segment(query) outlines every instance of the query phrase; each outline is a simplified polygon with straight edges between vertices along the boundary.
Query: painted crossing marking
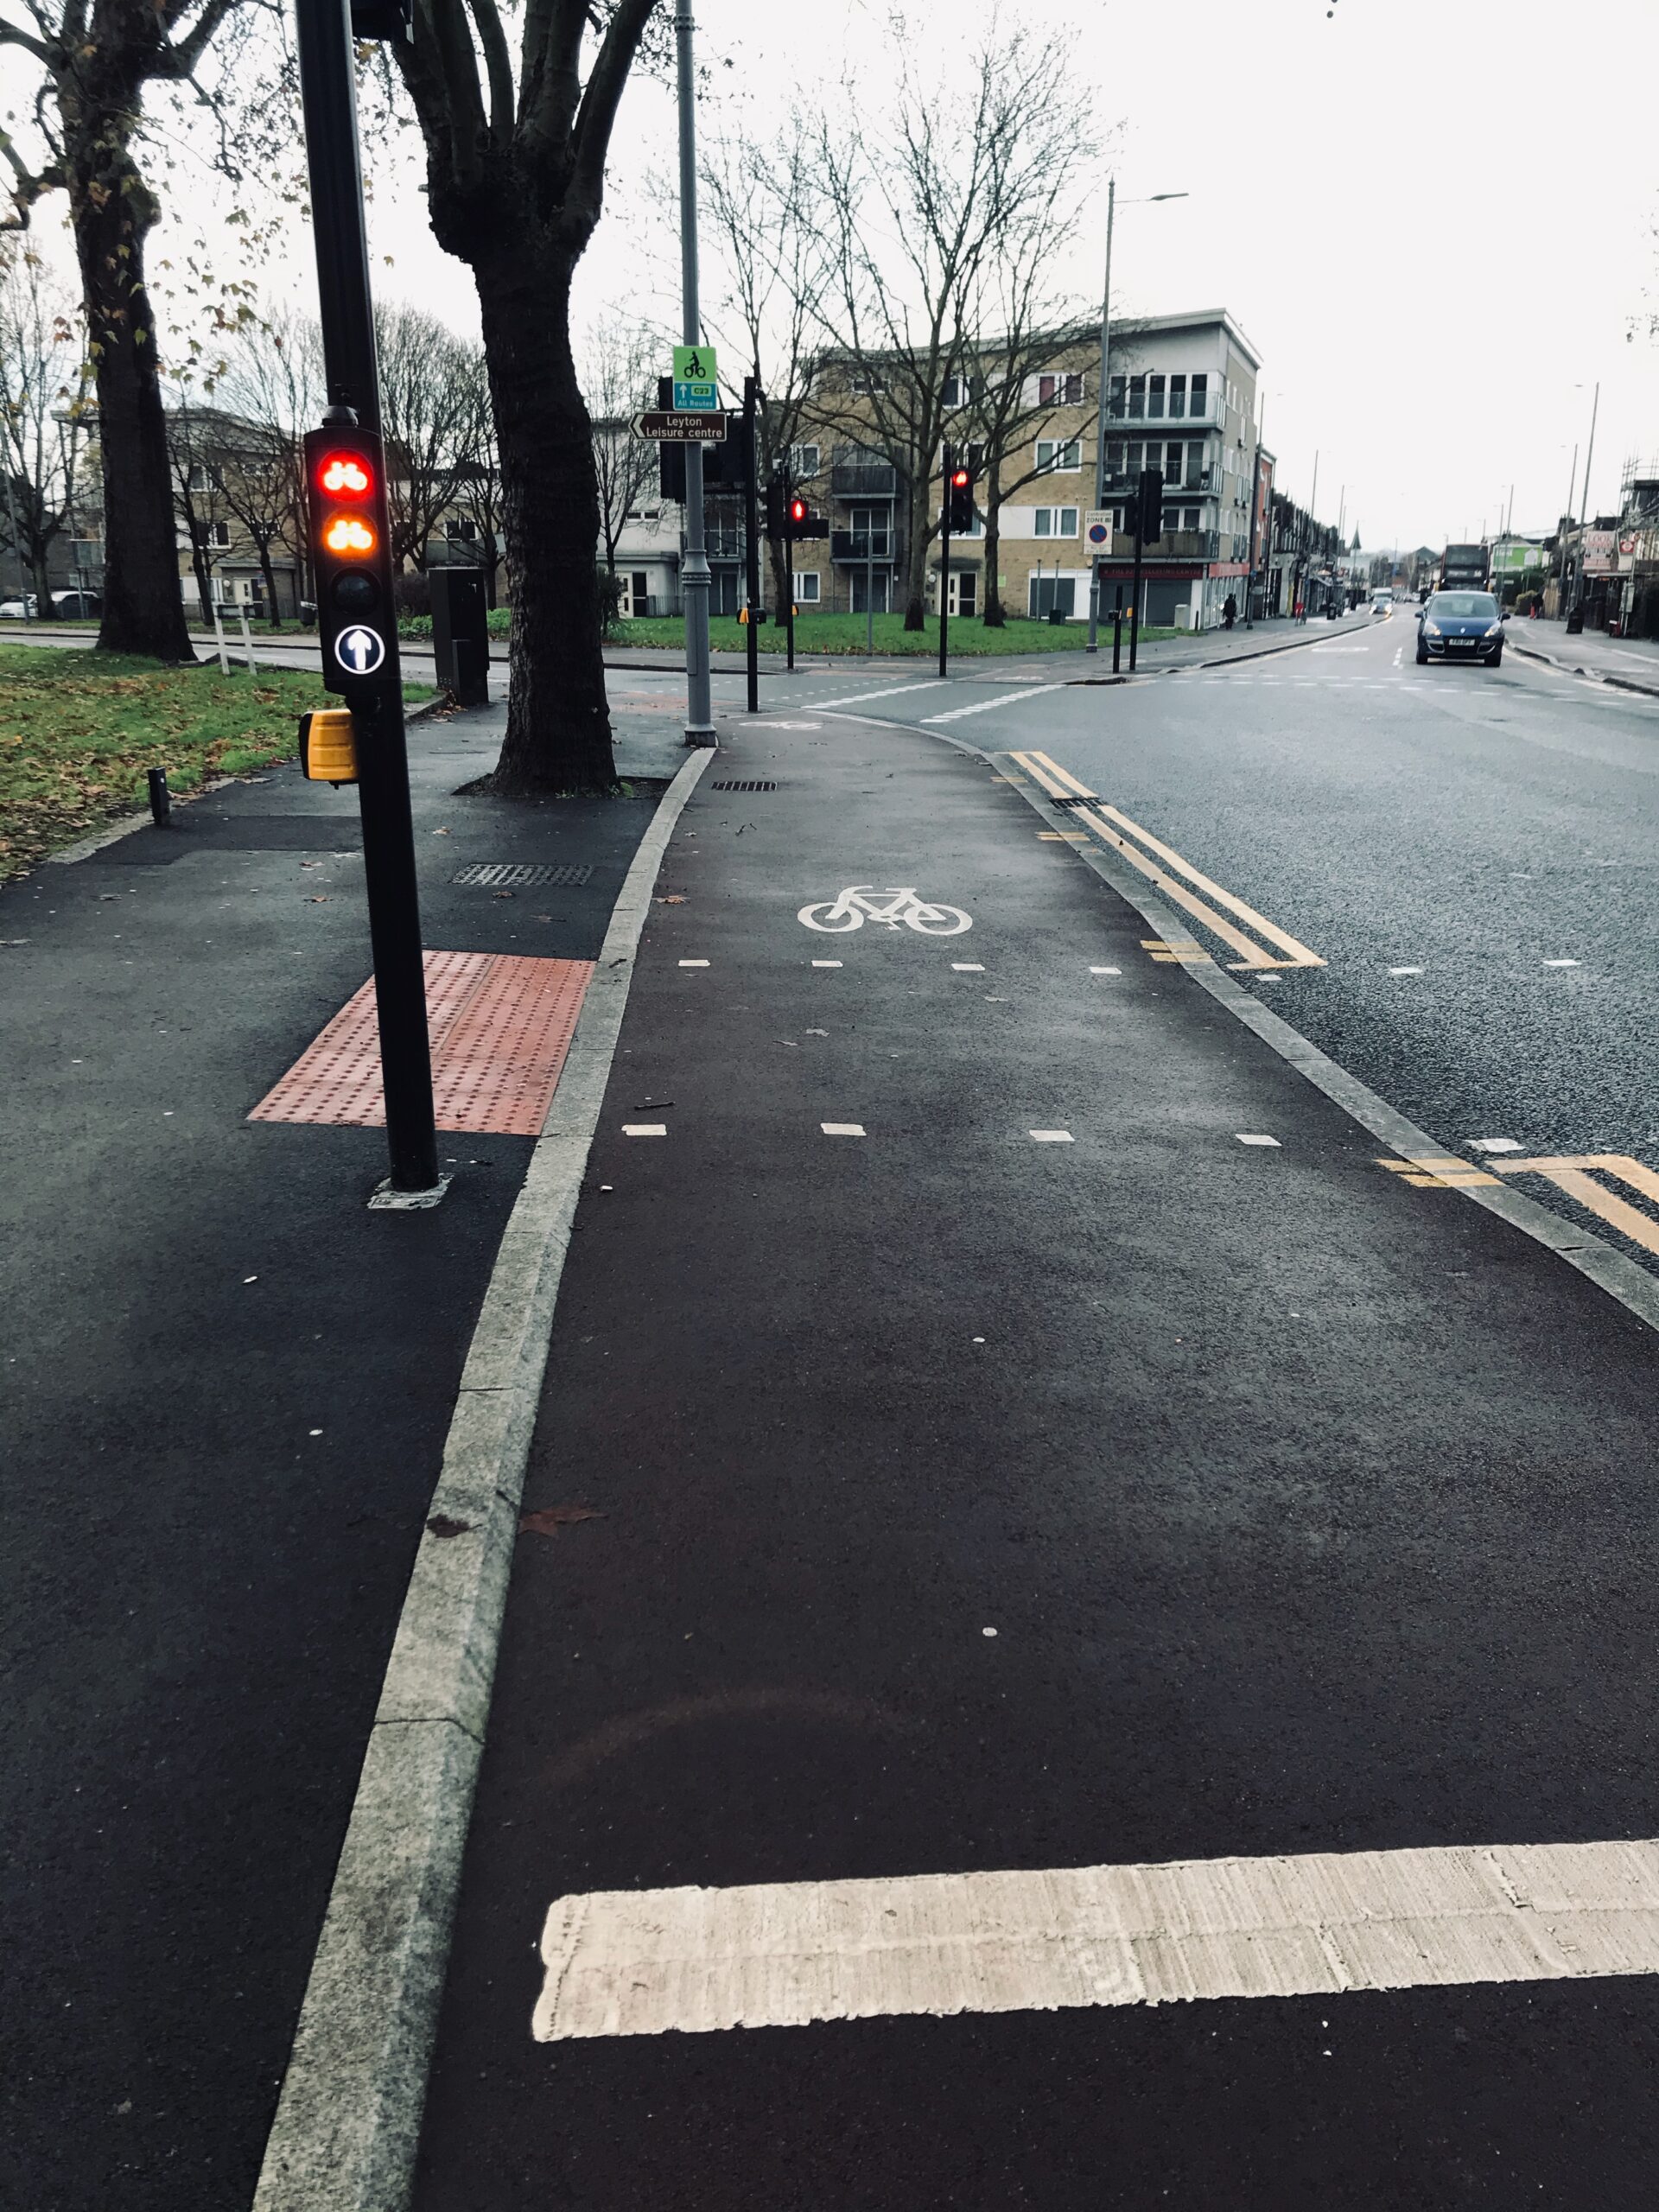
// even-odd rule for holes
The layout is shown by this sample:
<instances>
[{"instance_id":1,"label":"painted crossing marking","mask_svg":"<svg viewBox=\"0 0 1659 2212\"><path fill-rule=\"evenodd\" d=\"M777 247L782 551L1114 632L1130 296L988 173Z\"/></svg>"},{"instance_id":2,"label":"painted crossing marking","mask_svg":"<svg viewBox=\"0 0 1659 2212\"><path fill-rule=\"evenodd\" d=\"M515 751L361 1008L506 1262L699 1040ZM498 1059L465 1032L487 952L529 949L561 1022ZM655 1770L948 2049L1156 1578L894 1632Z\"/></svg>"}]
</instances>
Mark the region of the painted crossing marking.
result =
<instances>
[{"instance_id":1,"label":"painted crossing marking","mask_svg":"<svg viewBox=\"0 0 1659 2212\"><path fill-rule=\"evenodd\" d=\"M865 693L836 697L825 703L821 711L828 713L849 706L925 690L941 688L948 684L952 679L936 677L921 682L911 683Z\"/></svg>"},{"instance_id":2,"label":"painted crossing marking","mask_svg":"<svg viewBox=\"0 0 1659 2212\"><path fill-rule=\"evenodd\" d=\"M1659 1173L1630 1156L1604 1154L1493 1160L1492 1165L1502 1174L1529 1173L1544 1176L1560 1190L1648 1251L1659 1256L1659 1221L1643 1212L1595 1179L1597 1173L1611 1175L1656 1204L1659 1204Z\"/></svg>"},{"instance_id":3,"label":"painted crossing marking","mask_svg":"<svg viewBox=\"0 0 1659 2212\"><path fill-rule=\"evenodd\" d=\"M1011 754L1051 798L1086 798L1090 804L1071 810L1154 884L1163 895L1199 921L1242 956L1232 966L1248 970L1325 966L1325 960L1188 863L1169 846L1094 793L1043 752ZM1267 950L1235 925L1235 921L1244 925L1274 950ZM1171 870L1194 887L1193 891L1171 879ZM1216 908L1224 908L1236 920L1228 921Z\"/></svg>"},{"instance_id":4,"label":"painted crossing marking","mask_svg":"<svg viewBox=\"0 0 1659 2212\"><path fill-rule=\"evenodd\" d=\"M923 717L923 726L929 726L950 722L1039 696L1064 687L1061 683L1048 683L958 708L943 714Z\"/></svg>"},{"instance_id":5,"label":"painted crossing marking","mask_svg":"<svg viewBox=\"0 0 1659 2212\"><path fill-rule=\"evenodd\" d=\"M596 1893L561 1897L549 1910L541 1944L546 1978L531 2022L536 2041L804 2025L815 2021L1002 2012L1643 1975L1659 1973L1659 1840L1440 1847L1175 1863Z\"/></svg>"},{"instance_id":6,"label":"painted crossing marking","mask_svg":"<svg viewBox=\"0 0 1659 2212\"><path fill-rule=\"evenodd\" d=\"M1497 1185L1497 1177L1456 1156L1425 1155L1400 1158L1384 1156L1376 1163L1414 1187L1439 1188L1461 1188Z\"/></svg>"}]
</instances>

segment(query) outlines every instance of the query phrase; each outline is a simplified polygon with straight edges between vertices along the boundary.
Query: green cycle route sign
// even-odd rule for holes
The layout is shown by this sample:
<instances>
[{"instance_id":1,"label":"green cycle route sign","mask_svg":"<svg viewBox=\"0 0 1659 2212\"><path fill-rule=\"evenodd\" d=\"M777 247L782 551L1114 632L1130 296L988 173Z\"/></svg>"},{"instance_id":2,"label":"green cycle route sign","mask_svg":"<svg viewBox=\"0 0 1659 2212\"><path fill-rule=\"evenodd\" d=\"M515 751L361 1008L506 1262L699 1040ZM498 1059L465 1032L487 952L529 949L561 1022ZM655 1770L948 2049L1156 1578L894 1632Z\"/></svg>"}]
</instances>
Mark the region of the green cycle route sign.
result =
<instances>
[{"instance_id":1,"label":"green cycle route sign","mask_svg":"<svg viewBox=\"0 0 1659 2212\"><path fill-rule=\"evenodd\" d=\"M672 360L673 406L676 410L713 413L719 410L715 350L707 346L683 345L673 347Z\"/></svg>"}]
</instances>

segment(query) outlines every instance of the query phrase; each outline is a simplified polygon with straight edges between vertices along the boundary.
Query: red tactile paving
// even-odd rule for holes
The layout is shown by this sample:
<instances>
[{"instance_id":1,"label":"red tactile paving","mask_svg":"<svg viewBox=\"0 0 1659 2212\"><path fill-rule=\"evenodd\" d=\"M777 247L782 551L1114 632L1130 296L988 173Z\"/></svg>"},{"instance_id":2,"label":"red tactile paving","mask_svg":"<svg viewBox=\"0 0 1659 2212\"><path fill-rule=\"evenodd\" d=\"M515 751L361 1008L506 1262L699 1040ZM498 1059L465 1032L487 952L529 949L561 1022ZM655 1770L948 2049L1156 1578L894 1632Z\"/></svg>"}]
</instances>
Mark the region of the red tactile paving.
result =
<instances>
[{"instance_id":1,"label":"red tactile paving","mask_svg":"<svg viewBox=\"0 0 1659 2212\"><path fill-rule=\"evenodd\" d=\"M441 1130L472 1134L538 1135L550 1103L592 970L592 962L429 950L424 956L436 1124ZM362 1126L385 1123L373 981L359 990L250 1116L252 1120Z\"/></svg>"}]
</instances>

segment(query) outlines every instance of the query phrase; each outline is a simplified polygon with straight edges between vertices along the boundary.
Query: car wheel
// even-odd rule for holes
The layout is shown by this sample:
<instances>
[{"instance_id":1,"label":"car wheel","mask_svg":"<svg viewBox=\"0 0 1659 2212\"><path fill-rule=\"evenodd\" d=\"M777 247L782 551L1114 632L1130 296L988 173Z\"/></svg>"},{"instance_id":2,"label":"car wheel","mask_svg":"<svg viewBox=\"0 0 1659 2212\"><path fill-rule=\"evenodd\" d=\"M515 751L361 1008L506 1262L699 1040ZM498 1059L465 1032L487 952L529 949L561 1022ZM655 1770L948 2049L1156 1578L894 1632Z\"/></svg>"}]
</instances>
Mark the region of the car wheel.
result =
<instances>
[{"instance_id":1,"label":"car wheel","mask_svg":"<svg viewBox=\"0 0 1659 2212\"><path fill-rule=\"evenodd\" d=\"M1416 650L1415 656L1416 664L1420 665L1427 664L1429 658L1427 651L1420 644Z\"/></svg>"},{"instance_id":2,"label":"car wheel","mask_svg":"<svg viewBox=\"0 0 1659 2212\"><path fill-rule=\"evenodd\" d=\"M1500 647L1491 655L1487 664L1493 669L1497 669L1501 665L1502 657L1502 648Z\"/></svg>"}]
</instances>

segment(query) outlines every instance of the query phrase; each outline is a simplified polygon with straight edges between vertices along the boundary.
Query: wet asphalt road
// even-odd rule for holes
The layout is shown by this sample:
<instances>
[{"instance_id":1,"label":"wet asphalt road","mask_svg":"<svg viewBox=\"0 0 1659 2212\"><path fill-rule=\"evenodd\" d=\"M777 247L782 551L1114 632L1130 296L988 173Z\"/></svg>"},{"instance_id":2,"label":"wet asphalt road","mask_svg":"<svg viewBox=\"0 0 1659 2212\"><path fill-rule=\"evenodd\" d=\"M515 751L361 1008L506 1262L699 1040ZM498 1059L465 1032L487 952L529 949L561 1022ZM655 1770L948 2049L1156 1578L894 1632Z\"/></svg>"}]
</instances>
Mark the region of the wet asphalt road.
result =
<instances>
[{"instance_id":1,"label":"wet asphalt road","mask_svg":"<svg viewBox=\"0 0 1659 2212\"><path fill-rule=\"evenodd\" d=\"M1412 611L1361 631L1225 669L1155 677L1118 688L1064 686L936 728L987 750L1037 747L1221 886L1321 956L1327 964L1251 982L1277 1012L1452 1150L1505 1138L1525 1156L1615 1154L1659 1165L1651 985L1659 940L1659 702L1557 673L1508 650L1500 670L1415 665ZM969 696L957 686L871 702L861 711L918 724ZM1573 1201L1537 1183L1532 1193L1572 1213ZM1223 960L1230 950L1200 925L1197 938Z\"/></svg>"}]
</instances>

